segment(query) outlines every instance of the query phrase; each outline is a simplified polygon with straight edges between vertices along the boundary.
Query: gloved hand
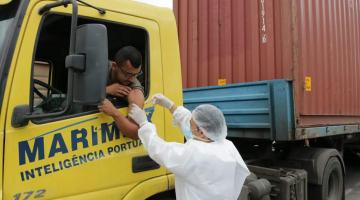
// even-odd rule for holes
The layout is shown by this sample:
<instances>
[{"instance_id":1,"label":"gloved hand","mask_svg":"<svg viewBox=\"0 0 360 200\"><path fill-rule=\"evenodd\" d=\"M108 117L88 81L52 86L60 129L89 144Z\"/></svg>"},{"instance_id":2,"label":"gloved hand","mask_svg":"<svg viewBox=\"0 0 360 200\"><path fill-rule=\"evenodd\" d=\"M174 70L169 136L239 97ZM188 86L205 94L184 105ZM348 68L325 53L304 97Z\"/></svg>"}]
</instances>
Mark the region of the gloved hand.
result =
<instances>
[{"instance_id":1,"label":"gloved hand","mask_svg":"<svg viewBox=\"0 0 360 200\"><path fill-rule=\"evenodd\" d=\"M151 99L152 104L157 104L164 107L168 109L170 109L174 104L171 100L163 95L164 94L159 93L154 95L153 95Z\"/></svg>"},{"instance_id":2,"label":"gloved hand","mask_svg":"<svg viewBox=\"0 0 360 200\"><path fill-rule=\"evenodd\" d=\"M129 116L141 127L144 125L148 122L146 114L144 110L139 107L135 104L131 104L129 112Z\"/></svg>"}]
</instances>

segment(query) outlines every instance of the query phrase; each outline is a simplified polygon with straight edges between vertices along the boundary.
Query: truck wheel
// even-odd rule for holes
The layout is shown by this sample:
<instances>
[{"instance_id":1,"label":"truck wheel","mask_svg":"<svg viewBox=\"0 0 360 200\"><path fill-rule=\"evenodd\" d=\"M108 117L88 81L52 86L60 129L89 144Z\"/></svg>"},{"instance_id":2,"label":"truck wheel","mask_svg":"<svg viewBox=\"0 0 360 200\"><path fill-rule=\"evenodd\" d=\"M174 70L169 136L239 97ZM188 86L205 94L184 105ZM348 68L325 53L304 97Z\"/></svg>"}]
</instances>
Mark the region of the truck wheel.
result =
<instances>
[{"instance_id":1,"label":"truck wheel","mask_svg":"<svg viewBox=\"0 0 360 200\"><path fill-rule=\"evenodd\" d=\"M310 199L319 200L317 199L324 200L339 200L343 199L344 189L344 185L343 172L341 164L338 158L336 157L331 157L328 161L324 170L323 176L322 185L309 185L309 193Z\"/></svg>"}]
</instances>

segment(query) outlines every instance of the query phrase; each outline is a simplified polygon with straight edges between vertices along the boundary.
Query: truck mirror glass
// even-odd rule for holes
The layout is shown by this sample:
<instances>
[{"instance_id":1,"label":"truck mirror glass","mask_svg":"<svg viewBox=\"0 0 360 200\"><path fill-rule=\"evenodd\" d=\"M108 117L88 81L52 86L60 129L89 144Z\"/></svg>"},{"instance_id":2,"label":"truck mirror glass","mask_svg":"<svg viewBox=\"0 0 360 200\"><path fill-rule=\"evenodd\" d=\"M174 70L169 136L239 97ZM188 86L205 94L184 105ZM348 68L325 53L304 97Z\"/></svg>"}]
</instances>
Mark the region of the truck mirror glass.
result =
<instances>
[{"instance_id":1,"label":"truck mirror glass","mask_svg":"<svg viewBox=\"0 0 360 200\"><path fill-rule=\"evenodd\" d=\"M71 62L74 70L73 91L73 102L82 105L95 105L101 102L106 97L106 87L108 71L108 47L107 28L101 24L87 24L77 27L76 38L75 55L67 62Z\"/></svg>"},{"instance_id":2,"label":"truck mirror glass","mask_svg":"<svg viewBox=\"0 0 360 200\"><path fill-rule=\"evenodd\" d=\"M11 124L12 122L12 127L16 128L21 127L22 127L28 124L29 120L28 116L30 112L30 108L29 105L19 105L14 108L14 113L13 111L12 119Z\"/></svg>"}]
</instances>

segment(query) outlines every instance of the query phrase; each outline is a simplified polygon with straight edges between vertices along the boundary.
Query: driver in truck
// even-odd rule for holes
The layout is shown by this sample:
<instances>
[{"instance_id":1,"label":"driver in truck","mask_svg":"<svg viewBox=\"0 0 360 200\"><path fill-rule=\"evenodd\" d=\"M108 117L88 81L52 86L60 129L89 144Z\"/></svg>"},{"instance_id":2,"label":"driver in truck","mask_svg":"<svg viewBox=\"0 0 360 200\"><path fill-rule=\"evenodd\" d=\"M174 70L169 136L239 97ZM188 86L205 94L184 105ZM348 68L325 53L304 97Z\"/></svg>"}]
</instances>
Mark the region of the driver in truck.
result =
<instances>
[{"instance_id":1,"label":"driver in truck","mask_svg":"<svg viewBox=\"0 0 360 200\"><path fill-rule=\"evenodd\" d=\"M120 100L126 100L130 104L134 103L143 109L144 103L144 89L137 77L142 74L142 58L141 54L135 47L131 46L126 46L118 50L113 61L110 62L107 87L106 88L107 97L98 107L100 111L110 116L114 119L116 125L123 134L127 137L134 139L138 138L137 132L139 127L131 120L118 111L114 105L114 104Z\"/></svg>"}]
</instances>

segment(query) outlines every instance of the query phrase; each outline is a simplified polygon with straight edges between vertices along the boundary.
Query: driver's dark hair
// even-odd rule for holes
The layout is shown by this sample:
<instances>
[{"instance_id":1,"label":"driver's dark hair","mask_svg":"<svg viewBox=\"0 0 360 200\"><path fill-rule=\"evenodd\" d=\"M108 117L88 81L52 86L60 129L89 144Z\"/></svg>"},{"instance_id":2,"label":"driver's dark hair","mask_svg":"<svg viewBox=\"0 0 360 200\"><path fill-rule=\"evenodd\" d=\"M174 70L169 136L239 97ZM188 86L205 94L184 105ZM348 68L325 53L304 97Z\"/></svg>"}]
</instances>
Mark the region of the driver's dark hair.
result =
<instances>
[{"instance_id":1,"label":"driver's dark hair","mask_svg":"<svg viewBox=\"0 0 360 200\"><path fill-rule=\"evenodd\" d=\"M131 46L125 46L118 50L116 54L115 55L114 60L117 64L118 66L122 66L128 59L132 65L133 66L136 68L137 68L141 67L142 63L142 58L141 54L135 47Z\"/></svg>"}]
</instances>

